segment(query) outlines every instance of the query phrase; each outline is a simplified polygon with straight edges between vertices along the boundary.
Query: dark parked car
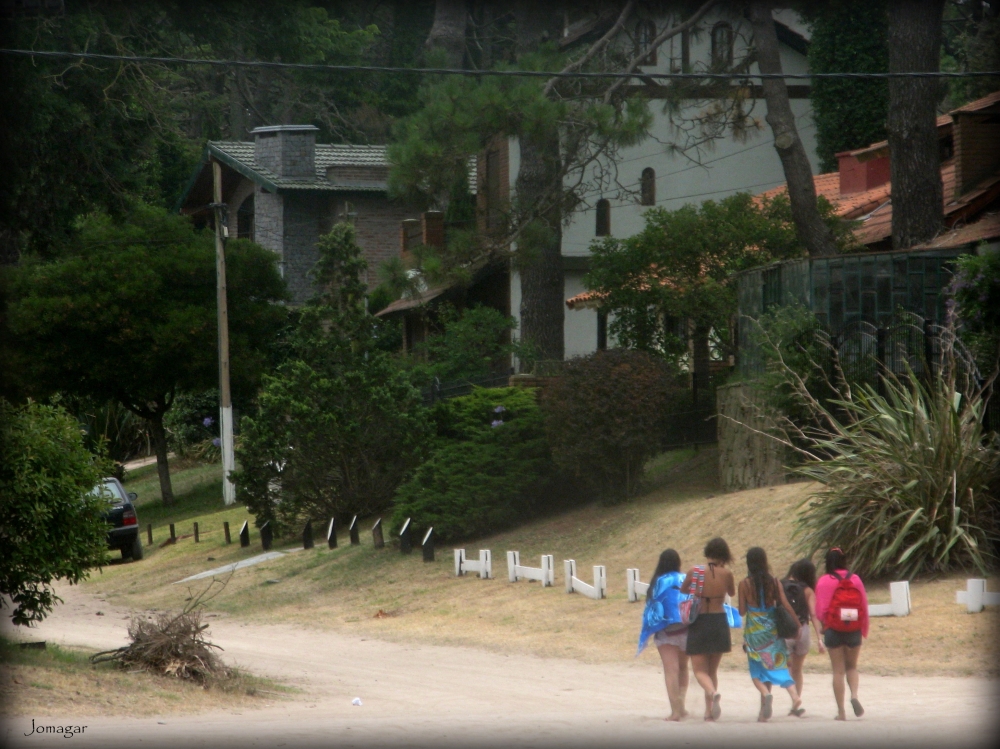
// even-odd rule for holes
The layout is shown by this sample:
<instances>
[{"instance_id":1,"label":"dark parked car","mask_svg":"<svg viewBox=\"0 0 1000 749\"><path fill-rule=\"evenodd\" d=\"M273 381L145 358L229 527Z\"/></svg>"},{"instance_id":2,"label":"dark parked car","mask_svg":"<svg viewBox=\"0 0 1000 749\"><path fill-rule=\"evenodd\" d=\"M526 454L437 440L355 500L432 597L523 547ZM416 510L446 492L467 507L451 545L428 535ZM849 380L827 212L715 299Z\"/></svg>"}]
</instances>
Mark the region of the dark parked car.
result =
<instances>
[{"instance_id":1,"label":"dark parked car","mask_svg":"<svg viewBox=\"0 0 1000 749\"><path fill-rule=\"evenodd\" d=\"M120 549L123 559L141 560L143 556L143 549L139 531L137 514L133 503L137 496L134 492L126 492L120 481L112 477L104 479L92 492L106 498L108 502L108 508L104 515L110 526L107 537L108 549Z\"/></svg>"}]
</instances>

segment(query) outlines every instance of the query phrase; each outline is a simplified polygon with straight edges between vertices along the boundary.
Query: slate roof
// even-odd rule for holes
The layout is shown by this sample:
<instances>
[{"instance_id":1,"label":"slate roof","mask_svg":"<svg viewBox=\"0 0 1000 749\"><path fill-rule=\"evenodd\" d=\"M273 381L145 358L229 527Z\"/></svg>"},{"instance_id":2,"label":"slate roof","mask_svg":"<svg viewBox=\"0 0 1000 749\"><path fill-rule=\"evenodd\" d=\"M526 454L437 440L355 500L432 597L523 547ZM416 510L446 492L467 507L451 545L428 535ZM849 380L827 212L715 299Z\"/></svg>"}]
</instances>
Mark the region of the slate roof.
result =
<instances>
[{"instance_id":1,"label":"slate roof","mask_svg":"<svg viewBox=\"0 0 1000 749\"><path fill-rule=\"evenodd\" d=\"M221 161L250 179L262 183L270 190L348 191L383 191L387 189L386 174L389 166L386 156L386 145L361 145L315 144L315 177L311 179L293 179L280 176L256 163L254 143L242 141L209 141L207 150ZM327 178L327 168L336 166L351 167L375 167L380 169L373 172L373 179L359 180L347 180L339 179L332 181Z\"/></svg>"}]
</instances>

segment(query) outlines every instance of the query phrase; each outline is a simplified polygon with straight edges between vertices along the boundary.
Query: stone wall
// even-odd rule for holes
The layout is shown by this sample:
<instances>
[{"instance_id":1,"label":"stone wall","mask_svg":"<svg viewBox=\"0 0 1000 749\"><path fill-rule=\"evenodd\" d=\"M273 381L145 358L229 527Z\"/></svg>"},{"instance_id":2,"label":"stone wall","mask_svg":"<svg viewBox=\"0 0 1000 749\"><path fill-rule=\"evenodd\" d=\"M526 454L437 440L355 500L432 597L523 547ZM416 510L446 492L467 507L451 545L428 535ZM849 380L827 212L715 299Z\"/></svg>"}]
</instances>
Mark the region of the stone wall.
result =
<instances>
[{"instance_id":1,"label":"stone wall","mask_svg":"<svg viewBox=\"0 0 1000 749\"><path fill-rule=\"evenodd\" d=\"M727 492L782 484L786 483L785 448L776 441L753 430L766 431L774 422L763 409L763 405L750 386L744 383L720 386L717 390L717 421L719 472L723 490Z\"/></svg>"},{"instance_id":2,"label":"stone wall","mask_svg":"<svg viewBox=\"0 0 1000 749\"><path fill-rule=\"evenodd\" d=\"M283 247L284 274L293 306L303 304L314 294L315 288L309 275L318 259L317 241L324 228L328 203L327 197L321 193L291 193L283 196L284 200L283 222L284 234Z\"/></svg>"},{"instance_id":3,"label":"stone wall","mask_svg":"<svg viewBox=\"0 0 1000 749\"><path fill-rule=\"evenodd\" d=\"M279 263L283 273L284 214L283 207L284 199L282 195L275 194L258 187L255 193L255 225L254 236L257 243L279 254Z\"/></svg>"},{"instance_id":4,"label":"stone wall","mask_svg":"<svg viewBox=\"0 0 1000 749\"><path fill-rule=\"evenodd\" d=\"M290 126L288 130L259 128L254 131L255 139L255 159L258 164L282 178L291 179L315 179L315 136L316 128L305 129L300 126Z\"/></svg>"},{"instance_id":5,"label":"stone wall","mask_svg":"<svg viewBox=\"0 0 1000 749\"><path fill-rule=\"evenodd\" d=\"M379 284L379 266L391 258L397 257L401 254L400 226L404 219L419 219L420 211L399 202L390 200L383 192L336 193L330 200L328 211L329 219L325 232L336 222L343 219L345 203L349 203L356 230L358 244L363 249L368 265L366 281L370 289Z\"/></svg>"}]
</instances>

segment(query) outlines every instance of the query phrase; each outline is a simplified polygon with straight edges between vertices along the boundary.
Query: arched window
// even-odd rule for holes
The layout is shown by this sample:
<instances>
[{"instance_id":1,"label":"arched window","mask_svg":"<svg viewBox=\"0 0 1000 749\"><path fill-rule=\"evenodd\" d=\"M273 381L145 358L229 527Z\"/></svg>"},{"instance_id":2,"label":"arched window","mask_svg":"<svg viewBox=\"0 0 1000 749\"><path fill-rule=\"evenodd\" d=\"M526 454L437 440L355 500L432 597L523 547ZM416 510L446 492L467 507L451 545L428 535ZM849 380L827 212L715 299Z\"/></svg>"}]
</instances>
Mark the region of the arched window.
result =
<instances>
[{"instance_id":1,"label":"arched window","mask_svg":"<svg viewBox=\"0 0 1000 749\"><path fill-rule=\"evenodd\" d=\"M732 66L734 54L733 47L733 29L728 23L720 22L713 27L711 34L711 60L713 69L727 69Z\"/></svg>"},{"instance_id":2,"label":"arched window","mask_svg":"<svg viewBox=\"0 0 1000 749\"><path fill-rule=\"evenodd\" d=\"M255 219L254 196L252 193L242 202L237 211L237 238L242 239L254 240L254 225Z\"/></svg>"},{"instance_id":3,"label":"arched window","mask_svg":"<svg viewBox=\"0 0 1000 749\"><path fill-rule=\"evenodd\" d=\"M647 66L652 66L657 64L657 50L651 46L656 36L656 27L654 21L647 19L643 19L637 23L635 36L636 46L636 55L648 48L649 51L647 55L640 63L640 65Z\"/></svg>"},{"instance_id":4,"label":"arched window","mask_svg":"<svg viewBox=\"0 0 1000 749\"><path fill-rule=\"evenodd\" d=\"M654 168L646 167L641 174L641 194L640 203L644 206L653 206L656 202L656 178Z\"/></svg>"},{"instance_id":5,"label":"arched window","mask_svg":"<svg viewBox=\"0 0 1000 749\"><path fill-rule=\"evenodd\" d=\"M596 228L595 232L596 236L609 236L611 233L611 227L610 204L608 200L602 198L597 201L596 206Z\"/></svg>"}]
</instances>

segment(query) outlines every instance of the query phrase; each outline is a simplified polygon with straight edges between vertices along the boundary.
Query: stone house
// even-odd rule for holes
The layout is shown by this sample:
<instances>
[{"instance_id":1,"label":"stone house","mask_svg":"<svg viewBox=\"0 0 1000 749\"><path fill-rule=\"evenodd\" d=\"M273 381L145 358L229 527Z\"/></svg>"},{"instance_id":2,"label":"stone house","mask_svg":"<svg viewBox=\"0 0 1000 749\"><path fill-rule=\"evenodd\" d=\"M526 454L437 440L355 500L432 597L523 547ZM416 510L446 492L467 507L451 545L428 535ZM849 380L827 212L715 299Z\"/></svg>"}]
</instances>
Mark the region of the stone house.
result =
<instances>
[{"instance_id":1,"label":"stone house","mask_svg":"<svg viewBox=\"0 0 1000 749\"><path fill-rule=\"evenodd\" d=\"M227 236L251 239L278 254L280 270L288 285L292 304L304 304L315 291L308 275L318 258L315 242L339 220L350 219L356 226L358 241L368 262L367 284L377 286L379 265L399 252L401 222L420 218L420 210L389 198L387 190L388 165L384 146L316 144L317 127L309 125L279 125L253 129L253 141L210 141L178 205L180 212L194 217L196 221L210 222L213 185L212 161L222 164L223 200L227 207Z\"/></svg>"}]
</instances>

